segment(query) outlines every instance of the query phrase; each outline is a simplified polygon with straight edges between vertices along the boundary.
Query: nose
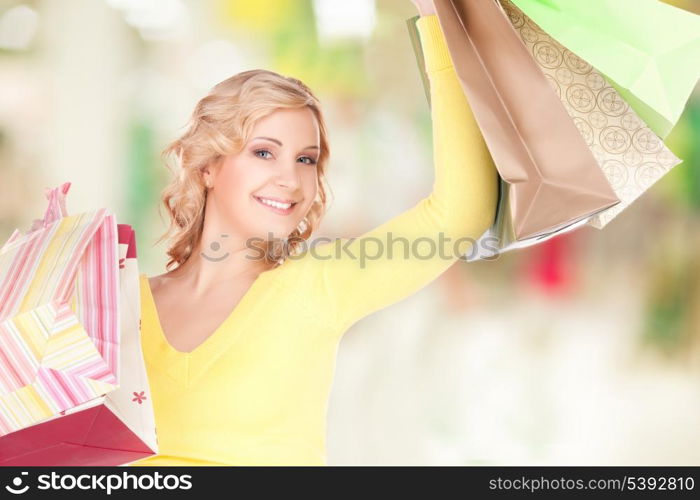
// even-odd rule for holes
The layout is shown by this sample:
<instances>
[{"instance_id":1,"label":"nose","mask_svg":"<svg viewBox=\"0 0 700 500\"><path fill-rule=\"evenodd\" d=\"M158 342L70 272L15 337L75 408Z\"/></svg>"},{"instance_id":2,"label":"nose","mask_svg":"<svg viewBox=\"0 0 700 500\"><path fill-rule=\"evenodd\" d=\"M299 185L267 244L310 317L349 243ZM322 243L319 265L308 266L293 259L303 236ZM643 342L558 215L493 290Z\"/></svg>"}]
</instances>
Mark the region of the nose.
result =
<instances>
[{"instance_id":1,"label":"nose","mask_svg":"<svg viewBox=\"0 0 700 500\"><path fill-rule=\"evenodd\" d=\"M291 167L286 161L284 165L276 171L275 181L278 186L293 190L297 188L301 184L297 163L292 163Z\"/></svg>"}]
</instances>

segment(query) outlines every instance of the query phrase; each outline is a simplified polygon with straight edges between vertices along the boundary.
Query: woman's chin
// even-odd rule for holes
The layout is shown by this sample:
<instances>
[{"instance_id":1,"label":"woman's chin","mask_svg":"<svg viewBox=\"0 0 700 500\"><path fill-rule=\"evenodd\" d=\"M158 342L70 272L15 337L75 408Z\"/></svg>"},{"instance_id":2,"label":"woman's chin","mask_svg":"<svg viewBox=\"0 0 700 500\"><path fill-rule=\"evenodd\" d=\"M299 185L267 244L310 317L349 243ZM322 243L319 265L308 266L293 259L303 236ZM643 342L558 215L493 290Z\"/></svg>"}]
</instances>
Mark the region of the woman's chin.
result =
<instances>
[{"instance_id":1,"label":"woman's chin","mask_svg":"<svg viewBox=\"0 0 700 500\"><path fill-rule=\"evenodd\" d=\"M294 228L289 228L285 226L281 227L276 227L268 226L263 230L257 232L257 241L265 240L266 241L280 242L287 239L292 232Z\"/></svg>"}]
</instances>

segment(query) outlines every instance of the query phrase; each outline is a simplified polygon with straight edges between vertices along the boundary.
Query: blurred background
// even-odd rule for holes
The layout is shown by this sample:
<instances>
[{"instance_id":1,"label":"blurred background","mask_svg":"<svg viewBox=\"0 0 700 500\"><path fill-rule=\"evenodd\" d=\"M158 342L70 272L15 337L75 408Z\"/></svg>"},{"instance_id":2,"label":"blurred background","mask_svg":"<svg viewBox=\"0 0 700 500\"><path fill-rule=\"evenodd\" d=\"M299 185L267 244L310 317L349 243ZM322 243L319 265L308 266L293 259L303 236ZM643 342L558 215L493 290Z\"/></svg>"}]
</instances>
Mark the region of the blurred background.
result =
<instances>
[{"instance_id":1,"label":"blurred background","mask_svg":"<svg viewBox=\"0 0 700 500\"><path fill-rule=\"evenodd\" d=\"M445 274L414 295L353 325L341 341L328 413L328 465L488 464L501 465L700 465L700 87L696 89L680 121L665 143L683 161L603 230L585 227L531 248L505 253L495 261L454 264ZM164 273L166 244L153 245L167 227L158 212L159 195L169 176L159 152L181 132L196 102L216 83L242 70L264 68L300 78L314 90L324 106L331 142L329 180L334 196L318 236L357 236L414 205L431 191L433 179L430 113L405 22L417 13L409 0L0 0L0 241L5 241L16 227L25 231L45 210L44 188L72 181L67 203L70 214L105 206L136 228L140 270L150 276ZM666 2L700 14L700 0L676 0Z\"/></svg>"}]
</instances>

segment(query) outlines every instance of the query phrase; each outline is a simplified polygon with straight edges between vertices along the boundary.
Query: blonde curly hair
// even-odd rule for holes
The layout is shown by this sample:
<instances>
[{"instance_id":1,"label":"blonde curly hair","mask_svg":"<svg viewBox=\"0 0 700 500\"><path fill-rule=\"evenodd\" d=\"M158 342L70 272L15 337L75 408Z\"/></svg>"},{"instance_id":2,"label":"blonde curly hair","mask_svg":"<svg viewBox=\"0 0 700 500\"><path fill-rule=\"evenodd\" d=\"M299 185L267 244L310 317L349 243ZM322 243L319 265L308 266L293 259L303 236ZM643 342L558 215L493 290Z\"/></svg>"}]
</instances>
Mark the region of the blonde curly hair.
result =
<instances>
[{"instance_id":1,"label":"blonde curly hair","mask_svg":"<svg viewBox=\"0 0 700 500\"><path fill-rule=\"evenodd\" d=\"M317 164L318 189L316 197L304 220L289 236L285 245L264 244L265 258L270 264L279 265L290 255L295 254L318 226L327 208L329 186L326 180L326 167L330 154L326 127L318 99L306 85L296 78L281 75L270 70L256 69L239 73L217 84L196 105L183 134L164 149L161 156L174 176L162 192L160 208L165 207L170 220L169 228L158 240L156 244L165 239L173 240L167 251L168 259L166 271L175 265L180 266L188 259L201 238L207 192L201 172L203 168L218 161L222 156L239 153L248 141L256 122L279 108L293 109L307 107L314 113L320 130L320 152ZM167 161L169 155L176 156L176 167L172 167Z\"/></svg>"}]
</instances>

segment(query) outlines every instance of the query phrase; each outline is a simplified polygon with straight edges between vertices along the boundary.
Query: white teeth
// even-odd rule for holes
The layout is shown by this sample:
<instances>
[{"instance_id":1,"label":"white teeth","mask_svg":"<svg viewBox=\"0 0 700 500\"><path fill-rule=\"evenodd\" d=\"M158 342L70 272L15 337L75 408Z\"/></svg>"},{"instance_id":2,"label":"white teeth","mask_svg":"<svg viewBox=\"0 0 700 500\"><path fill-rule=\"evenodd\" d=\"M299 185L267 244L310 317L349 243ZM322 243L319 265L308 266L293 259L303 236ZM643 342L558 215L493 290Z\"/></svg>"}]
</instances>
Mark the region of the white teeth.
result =
<instances>
[{"instance_id":1,"label":"white teeth","mask_svg":"<svg viewBox=\"0 0 700 500\"><path fill-rule=\"evenodd\" d=\"M267 205L277 208L285 210L291 207L291 203L282 203L262 198L258 198L261 202Z\"/></svg>"}]
</instances>

